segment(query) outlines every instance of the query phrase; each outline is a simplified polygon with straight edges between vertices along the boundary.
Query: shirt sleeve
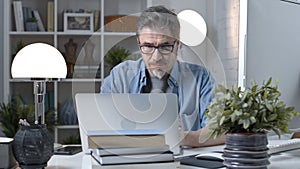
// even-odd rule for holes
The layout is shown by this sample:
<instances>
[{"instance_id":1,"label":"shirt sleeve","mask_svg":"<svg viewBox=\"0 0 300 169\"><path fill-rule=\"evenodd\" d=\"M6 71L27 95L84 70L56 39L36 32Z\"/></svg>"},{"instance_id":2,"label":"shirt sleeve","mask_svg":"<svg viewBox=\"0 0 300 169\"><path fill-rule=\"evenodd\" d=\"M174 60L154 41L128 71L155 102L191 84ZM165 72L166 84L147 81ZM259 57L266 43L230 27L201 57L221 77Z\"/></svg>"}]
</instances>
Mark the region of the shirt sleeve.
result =
<instances>
[{"instance_id":1,"label":"shirt sleeve","mask_svg":"<svg viewBox=\"0 0 300 169\"><path fill-rule=\"evenodd\" d=\"M207 106L211 103L214 87L215 89L215 82L213 78L209 72L206 72L208 73L204 76L203 76L201 84L200 99L200 110L199 114L201 118L201 128L205 127L206 119L206 117L204 113L207 108Z\"/></svg>"},{"instance_id":2,"label":"shirt sleeve","mask_svg":"<svg viewBox=\"0 0 300 169\"><path fill-rule=\"evenodd\" d=\"M112 93L112 87L111 89L112 81L112 75L107 76L105 79L104 79L100 88L100 93Z\"/></svg>"},{"instance_id":3,"label":"shirt sleeve","mask_svg":"<svg viewBox=\"0 0 300 169\"><path fill-rule=\"evenodd\" d=\"M124 61L113 68L108 76L104 79L100 88L100 92L103 93L127 93L129 92L131 88L135 88L131 86L130 85L139 69L137 67L137 63L134 61ZM136 83L139 81L133 81Z\"/></svg>"}]
</instances>

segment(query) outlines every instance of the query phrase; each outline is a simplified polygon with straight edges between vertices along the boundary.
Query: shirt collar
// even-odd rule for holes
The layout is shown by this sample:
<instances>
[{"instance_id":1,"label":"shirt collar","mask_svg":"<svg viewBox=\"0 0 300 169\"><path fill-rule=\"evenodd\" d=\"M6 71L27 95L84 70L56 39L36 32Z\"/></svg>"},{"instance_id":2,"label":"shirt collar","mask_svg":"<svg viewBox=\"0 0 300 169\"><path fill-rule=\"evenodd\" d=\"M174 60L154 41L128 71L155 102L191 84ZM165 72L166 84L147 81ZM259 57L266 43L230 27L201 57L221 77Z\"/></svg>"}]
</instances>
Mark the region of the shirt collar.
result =
<instances>
[{"instance_id":1,"label":"shirt collar","mask_svg":"<svg viewBox=\"0 0 300 169\"><path fill-rule=\"evenodd\" d=\"M176 60L172 68L169 78L170 82L171 82L176 86L178 86L178 82L180 77L179 76L179 62L180 61Z\"/></svg>"},{"instance_id":2,"label":"shirt collar","mask_svg":"<svg viewBox=\"0 0 300 169\"><path fill-rule=\"evenodd\" d=\"M140 66L139 70L140 68L140 83L146 84L146 68L144 62L142 58L140 58L140 62L141 62Z\"/></svg>"}]
</instances>

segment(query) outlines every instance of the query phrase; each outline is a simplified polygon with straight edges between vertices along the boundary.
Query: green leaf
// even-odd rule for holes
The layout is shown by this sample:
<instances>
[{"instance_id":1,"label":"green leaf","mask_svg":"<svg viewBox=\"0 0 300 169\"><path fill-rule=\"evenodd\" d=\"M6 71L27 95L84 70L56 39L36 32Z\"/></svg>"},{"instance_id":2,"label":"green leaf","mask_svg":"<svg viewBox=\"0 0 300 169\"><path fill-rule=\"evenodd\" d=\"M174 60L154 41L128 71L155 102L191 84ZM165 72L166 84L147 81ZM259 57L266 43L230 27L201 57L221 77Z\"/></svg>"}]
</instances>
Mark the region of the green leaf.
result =
<instances>
[{"instance_id":1,"label":"green leaf","mask_svg":"<svg viewBox=\"0 0 300 169\"><path fill-rule=\"evenodd\" d=\"M250 120L246 119L244 120L243 121L243 127L244 129L248 129L248 128L250 125Z\"/></svg>"},{"instance_id":2,"label":"green leaf","mask_svg":"<svg viewBox=\"0 0 300 169\"><path fill-rule=\"evenodd\" d=\"M224 116L222 116L220 120L220 121L219 125L223 125L224 122L226 117Z\"/></svg>"},{"instance_id":3,"label":"green leaf","mask_svg":"<svg viewBox=\"0 0 300 169\"><path fill-rule=\"evenodd\" d=\"M253 85L251 91L252 89L252 91L254 94L257 90L257 85Z\"/></svg>"},{"instance_id":4,"label":"green leaf","mask_svg":"<svg viewBox=\"0 0 300 169\"><path fill-rule=\"evenodd\" d=\"M250 117L251 124L256 123L256 118L253 116Z\"/></svg>"},{"instance_id":5,"label":"green leaf","mask_svg":"<svg viewBox=\"0 0 300 169\"><path fill-rule=\"evenodd\" d=\"M269 111L273 112L274 110L272 105L268 103L266 103L266 107Z\"/></svg>"},{"instance_id":6,"label":"green leaf","mask_svg":"<svg viewBox=\"0 0 300 169\"><path fill-rule=\"evenodd\" d=\"M227 110L223 112L223 116L227 116L232 114L234 112L231 110Z\"/></svg>"},{"instance_id":7,"label":"green leaf","mask_svg":"<svg viewBox=\"0 0 300 169\"><path fill-rule=\"evenodd\" d=\"M271 84L272 78L271 76L266 83L265 86L269 86Z\"/></svg>"},{"instance_id":8,"label":"green leaf","mask_svg":"<svg viewBox=\"0 0 300 169\"><path fill-rule=\"evenodd\" d=\"M268 118L267 120L270 122L270 121L274 121L277 117L277 114L271 114Z\"/></svg>"},{"instance_id":9,"label":"green leaf","mask_svg":"<svg viewBox=\"0 0 300 169\"><path fill-rule=\"evenodd\" d=\"M290 112L294 110L294 107L287 107L286 110L288 112Z\"/></svg>"},{"instance_id":10,"label":"green leaf","mask_svg":"<svg viewBox=\"0 0 300 169\"><path fill-rule=\"evenodd\" d=\"M237 117L235 113L234 112L231 116L231 122L235 122L237 119Z\"/></svg>"}]
</instances>

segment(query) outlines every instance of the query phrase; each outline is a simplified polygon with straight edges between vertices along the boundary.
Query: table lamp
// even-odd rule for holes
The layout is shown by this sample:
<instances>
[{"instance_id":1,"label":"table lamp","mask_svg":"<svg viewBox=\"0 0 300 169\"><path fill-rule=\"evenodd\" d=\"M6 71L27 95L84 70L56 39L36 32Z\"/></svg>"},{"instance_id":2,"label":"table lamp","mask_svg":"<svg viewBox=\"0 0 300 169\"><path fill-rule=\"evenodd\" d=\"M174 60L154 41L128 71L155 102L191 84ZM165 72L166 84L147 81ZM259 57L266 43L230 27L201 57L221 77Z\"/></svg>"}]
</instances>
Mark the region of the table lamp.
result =
<instances>
[{"instance_id":1,"label":"table lamp","mask_svg":"<svg viewBox=\"0 0 300 169\"><path fill-rule=\"evenodd\" d=\"M26 46L18 52L13 60L11 68L11 73L13 78L30 78L34 81L34 85L35 109L35 120L34 124L26 124L20 125L20 128L14 136L13 147L13 153L21 168L27 169L36 168L44 168L53 154L53 140L50 136L48 131L45 126L44 98L46 87L46 81L61 78L65 78L67 74L67 68L65 60L61 53L53 46L43 43L34 43Z\"/></svg>"},{"instance_id":2,"label":"table lamp","mask_svg":"<svg viewBox=\"0 0 300 169\"><path fill-rule=\"evenodd\" d=\"M54 47L50 45L43 43L33 43L21 49L16 55L12 63L11 69L11 73L13 78L32 78L34 81L35 108L35 122L37 125L38 123L45 124L44 113L44 98L46 87L46 81L50 79L62 78L66 78L67 73L67 69L65 60L61 53Z\"/></svg>"}]
</instances>

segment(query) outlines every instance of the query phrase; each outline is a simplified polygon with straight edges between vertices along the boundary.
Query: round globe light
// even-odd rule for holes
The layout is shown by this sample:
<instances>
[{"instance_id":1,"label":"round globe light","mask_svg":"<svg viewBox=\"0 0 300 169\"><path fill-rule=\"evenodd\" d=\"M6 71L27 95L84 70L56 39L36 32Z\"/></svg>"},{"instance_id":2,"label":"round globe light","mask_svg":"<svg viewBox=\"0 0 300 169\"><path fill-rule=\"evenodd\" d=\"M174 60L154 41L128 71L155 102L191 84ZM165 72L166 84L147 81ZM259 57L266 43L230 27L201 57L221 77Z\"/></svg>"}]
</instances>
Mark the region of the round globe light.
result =
<instances>
[{"instance_id":1,"label":"round globe light","mask_svg":"<svg viewBox=\"0 0 300 169\"><path fill-rule=\"evenodd\" d=\"M198 13L196 11L190 10L182 10L178 15L179 21L181 26L181 30L180 35L181 42L189 46L196 46L201 44L205 39L207 32L207 28L206 23L202 16Z\"/></svg>"}]
</instances>

